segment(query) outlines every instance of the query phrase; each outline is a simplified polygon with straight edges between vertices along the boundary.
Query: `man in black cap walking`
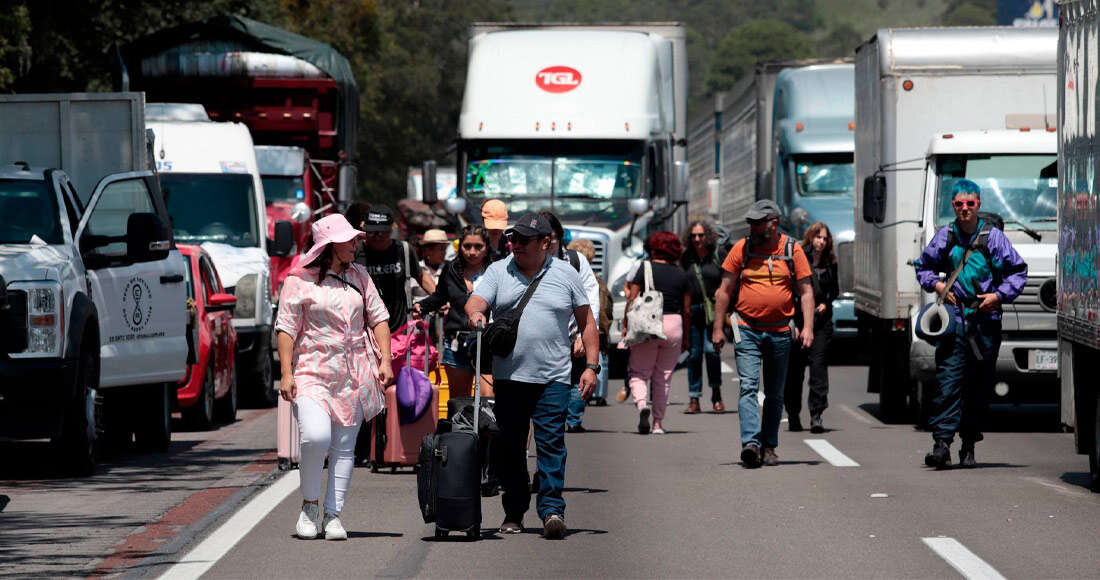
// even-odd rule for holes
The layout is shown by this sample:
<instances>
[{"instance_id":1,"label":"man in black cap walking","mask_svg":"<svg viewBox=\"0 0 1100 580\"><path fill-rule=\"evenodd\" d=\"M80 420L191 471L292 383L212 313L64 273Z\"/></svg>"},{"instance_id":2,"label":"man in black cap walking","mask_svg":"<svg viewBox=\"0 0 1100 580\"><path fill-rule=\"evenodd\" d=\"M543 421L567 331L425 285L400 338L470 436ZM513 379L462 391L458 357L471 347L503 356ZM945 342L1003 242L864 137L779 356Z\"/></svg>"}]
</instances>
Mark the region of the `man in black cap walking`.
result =
<instances>
[{"instance_id":1,"label":"man in black cap walking","mask_svg":"<svg viewBox=\"0 0 1100 580\"><path fill-rule=\"evenodd\" d=\"M814 306L810 266L801 245L778 231L779 208L772 200L760 200L755 203L746 215L751 234L735 244L723 263L723 277L715 299L716 314L712 340L716 350L720 350L726 340L724 327L727 310L733 299L735 337L739 337L735 346L736 363L740 381L740 394L738 406L742 445L741 460L746 467L753 468L763 465L777 465L778 430L783 408L783 392L792 338L800 340L803 348L809 349L813 340L813 316ZM804 330L800 333L790 325L796 313L795 302L800 302ZM762 422L757 395L762 382L765 394Z\"/></svg>"}]
</instances>

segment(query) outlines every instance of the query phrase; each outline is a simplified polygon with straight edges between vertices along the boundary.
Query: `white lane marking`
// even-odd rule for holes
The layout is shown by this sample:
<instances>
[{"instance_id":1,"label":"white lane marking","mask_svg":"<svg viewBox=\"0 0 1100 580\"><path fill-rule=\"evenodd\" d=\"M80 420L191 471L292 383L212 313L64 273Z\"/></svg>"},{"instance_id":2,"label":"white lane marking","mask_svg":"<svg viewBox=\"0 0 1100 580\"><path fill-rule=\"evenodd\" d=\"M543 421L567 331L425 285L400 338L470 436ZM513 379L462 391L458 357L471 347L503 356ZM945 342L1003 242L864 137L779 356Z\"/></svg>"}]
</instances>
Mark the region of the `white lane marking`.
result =
<instances>
[{"instance_id":1,"label":"white lane marking","mask_svg":"<svg viewBox=\"0 0 1100 580\"><path fill-rule=\"evenodd\" d=\"M730 366L727 362L721 360L721 370L722 374L732 374L736 373L736 370Z\"/></svg>"},{"instance_id":2,"label":"white lane marking","mask_svg":"<svg viewBox=\"0 0 1100 580\"><path fill-rule=\"evenodd\" d=\"M871 425L877 425L878 421L875 420L867 415L865 411L854 409L842 403L839 407L860 422Z\"/></svg>"},{"instance_id":3,"label":"white lane marking","mask_svg":"<svg viewBox=\"0 0 1100 580\"><path fill-rule=\"evenodd\" d=\"M1085 498L1092 498L1094 494L1084 491L1071 488L1067 486L1049 481L1043 478L1027 476L1023 478L1025 479L1053 490L1060 494L1072 497Z\"/></svg>"},{"instance_id":4,"label":"white lane marking","mask_svg":"<svg viewBox=\"0 0 1100 580\"><path fill-rule=\"evenodd\" d=\"M160 576L160 580L185 580L198 579L223 557L247 534L290 494L299 489L300 481L299 472L294 470L288 472L249 502L179 561Z\"/></svg>"},{"instance_id":5,"label":"white lane marking","mask_svg":"<svg viewBox=\"0 0 1100 580\"><path fill-rule=\"evenodd\" d=\"M969 580L1005 580L1005 578L991 566L955 539L947 537L936 537L932 538L921 538L923 542L961 575Z\"/></svg>"},{"instance_id":6,"label":"white lane marking","mask_svg":"<svg viewBox=\"0 0 1100 580\"><path fill-rule=\"evenodd\" d=\"M840 451L825 439L805 439L804 442L827 461L834 466L841 467L859 467L860 465Z\"/></svg>"}]
</instances>

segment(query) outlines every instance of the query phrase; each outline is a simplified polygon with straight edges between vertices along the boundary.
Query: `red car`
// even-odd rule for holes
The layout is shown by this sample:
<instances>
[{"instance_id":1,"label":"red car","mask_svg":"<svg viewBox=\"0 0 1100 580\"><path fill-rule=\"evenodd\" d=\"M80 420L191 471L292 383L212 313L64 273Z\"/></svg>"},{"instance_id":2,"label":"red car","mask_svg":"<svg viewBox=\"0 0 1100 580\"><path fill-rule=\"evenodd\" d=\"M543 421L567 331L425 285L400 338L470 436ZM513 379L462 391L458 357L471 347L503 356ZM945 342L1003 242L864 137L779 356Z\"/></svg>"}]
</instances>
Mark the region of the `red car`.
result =
<instances>
[{"instance_id":1,"label":"red car","mask_svg":"<svg viewBox=\"0 0 1100 580\"><path fill-rule=\"evenodd\" d=\"M177 245L180 251L188 262L186 273L186 287L191 318L189 338L196 360L188 366L187 377L178 384L177 401L185 421L196 428L209 428L215 421L230 422L235 421L237 409L237 378L235 360L237 336L232 324L232 312L236 304L236 297L225 292L209 255L197 245Z\"/></svg>"}]
</instances>

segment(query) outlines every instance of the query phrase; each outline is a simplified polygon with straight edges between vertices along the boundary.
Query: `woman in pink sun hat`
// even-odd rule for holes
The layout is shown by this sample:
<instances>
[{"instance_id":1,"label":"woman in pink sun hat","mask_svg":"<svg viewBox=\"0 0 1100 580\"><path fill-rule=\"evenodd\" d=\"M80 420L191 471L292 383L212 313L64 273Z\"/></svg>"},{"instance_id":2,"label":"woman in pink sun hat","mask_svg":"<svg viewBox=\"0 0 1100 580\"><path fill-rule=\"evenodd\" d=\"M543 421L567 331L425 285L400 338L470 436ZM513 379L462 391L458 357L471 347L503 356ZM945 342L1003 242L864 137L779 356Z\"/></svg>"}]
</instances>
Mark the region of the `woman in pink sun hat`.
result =
<instances>
[{"instance_id":1,"label":"woman in pink sun hat","mask_svg":"<svg viewBox=\"0 0 1100 580\"><path fill-rule=\"evenodd\" d=\"M383 388L392 381L388 313L366 269L354 261L357 238L364 234L352 227L342 215L336 214L320 219L311 226L314 244L301 260L304 266L291 272L282 288L276 328L282 372L280 395L293 404L301 435L300 473L303 502L296 526L296 534L303 539L314 539L322 532L327 540L348 539L339 517L354 466L354 449L359 427L384 409ZM318 524L321 477L326 454L330 460L323 520Z\"/></svg>"}]
</instances>

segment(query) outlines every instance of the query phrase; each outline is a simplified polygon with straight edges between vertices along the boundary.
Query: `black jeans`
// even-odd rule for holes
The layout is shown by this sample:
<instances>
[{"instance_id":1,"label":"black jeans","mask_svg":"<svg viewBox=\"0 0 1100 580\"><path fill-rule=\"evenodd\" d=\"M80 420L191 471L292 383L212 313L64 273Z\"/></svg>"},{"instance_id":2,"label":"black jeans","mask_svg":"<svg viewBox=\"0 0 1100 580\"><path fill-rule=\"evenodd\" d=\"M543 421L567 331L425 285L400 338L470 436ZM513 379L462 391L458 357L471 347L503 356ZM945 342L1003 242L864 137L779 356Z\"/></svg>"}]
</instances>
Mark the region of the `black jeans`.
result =
<instances>
[{"instance_id":1,"label":"black jeans","mask_svg":"<svg viewBox=\"0 0 1100 580\"><path fill-rule=\"evenodd\" d=\"M792 346L785 386L784 401L788 416L798 416L802 407L802 392L806 366L810 366L808 405L811 416L821 414L828 407L828 378L827 349L833 334L833 326L831 320L819 326L815 325L813 342L810 349L801 349L801 341L795 341Z\"/></svg>"}]
</instances>

